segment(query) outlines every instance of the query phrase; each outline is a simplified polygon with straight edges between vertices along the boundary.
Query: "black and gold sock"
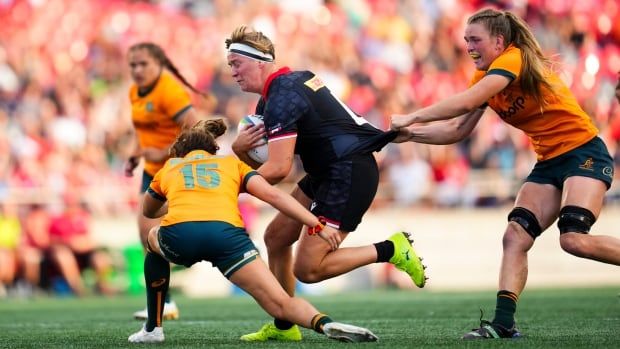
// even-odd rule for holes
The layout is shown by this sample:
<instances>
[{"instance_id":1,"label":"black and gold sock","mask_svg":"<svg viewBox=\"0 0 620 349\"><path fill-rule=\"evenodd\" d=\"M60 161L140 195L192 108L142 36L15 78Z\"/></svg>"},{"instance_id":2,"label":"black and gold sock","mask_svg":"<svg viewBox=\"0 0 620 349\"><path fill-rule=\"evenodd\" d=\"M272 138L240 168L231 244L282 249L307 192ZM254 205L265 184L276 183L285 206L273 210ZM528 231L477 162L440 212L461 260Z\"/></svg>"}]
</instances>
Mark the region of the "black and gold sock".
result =
<instances>
[{"instance_id":1,"label":"black and gold sock","mask_svg":"<svg viewBox=\"0 0 620 349\"><path fill-rule=\"evenodd\" d=\"M378 243L375 243L374 245L377 251L377 263L387 262L391 259L394 254L394 246L393 242L389 240L388 240L383 241Z\"/></svg>"},{"instance_id":2,"label":"black and gold sock","mask_svg":"<svg viewBox=\"0 0 620 349\"><path fill-rule=\"evenodd\" d=\"M274 324L276 327L277 328L281 330L287 330L293 327L294 325L293 323L285 320L278 319L274 319Z\"/></svg>"},{"instance_id":3,"label":"black and gold sock","mask_svg":"<svg viewBox=\"0 0 620 349\"><path fill-rule=\"evenodd\" d=\"M163 310L165 297L168 292L170 273L170 266L169 262L159 255L152 252L148 252L145 258L144 266L144 270L147 298L147 311L148 317L145 326L146 330L150 332L156 327L162 327L162 322Z\"/></svg>"},{"instance_id":4,"label":"black and gold sock","mask_svg":"<svg viewBox=\"0 0 620 349\"><path fill-rule=\"evenodd\" d=\"M516 304L518 300L518 295L510 291L504 290L500 290L497 294L496 307L495 312L495 316L492 322L494 324L498 324L510 330L514 325L514 315L516 311Z\"/></svg>"},{"instance_id":5,"label":"black and gold sock","mask_svg":"<svg viewBox=\"0 0 620 349\"><path fill-rule=\"evenodd\" d=\"M322 329L324 325L333 321L328 315L320 313L318 313L312 318L311 323L312 328L318 333L324 334L323 329Z\"/></svg>"}]
</instances>

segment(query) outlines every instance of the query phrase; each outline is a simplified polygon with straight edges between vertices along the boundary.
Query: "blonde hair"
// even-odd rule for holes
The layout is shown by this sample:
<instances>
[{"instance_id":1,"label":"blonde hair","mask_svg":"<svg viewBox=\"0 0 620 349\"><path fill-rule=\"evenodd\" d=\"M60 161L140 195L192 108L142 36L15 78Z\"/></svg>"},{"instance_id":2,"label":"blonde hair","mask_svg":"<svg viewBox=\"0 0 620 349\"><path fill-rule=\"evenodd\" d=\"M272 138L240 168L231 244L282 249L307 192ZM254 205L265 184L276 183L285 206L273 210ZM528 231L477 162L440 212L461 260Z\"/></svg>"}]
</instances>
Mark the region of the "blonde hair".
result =
<instances>
[{"instance_id":1,"label":"blonde hair","mask_svg":"<svg viewBox=\"0 0 620 349\"><path fill-rule=\"evenodd\" d=\"M547 81L545 77L552 69L552 61L544 55L540 46L526 23L516 15L508 11L500 11L492 9L486 9L478 12L471 16L467 22L468 24L477 23L482 23L492 36L502 35L504 38L505 48L512 44L520 49L523 62L520 74L520 86L524 93L531 95L542 106L547 104L543 95L543 88L554 94L554 87Z\"/></svg>"},{"instance_id":2,"label":"blonde hair","mask_svg":"<svg viewBox=\"0 0 620 349\"><path fill-rule=\"evenodd\" d=\"M269 54L275 59L275 49L273 44L271 40L260 31L256 31L244 25L243 25L236 28L231 35L231 37L225 40L226 48L227 49L234 43L242 43L252 47L264 53Z\"/></svg>"},{"instance_id":3,"label":"blonde hair","mask_svg":"<svg viewBox=\"0 0 620 349\"><path fill-rule=\"evenodd\" d=\"M182 132L176 139L170 148L169 152L171 157L183 157L193 150L204 150L215 155L219 147L215 139L225 133L227 128L226 125L222 119L212 119L210 120L200 120L191 128Z\"/></svg>"}]
</instances>

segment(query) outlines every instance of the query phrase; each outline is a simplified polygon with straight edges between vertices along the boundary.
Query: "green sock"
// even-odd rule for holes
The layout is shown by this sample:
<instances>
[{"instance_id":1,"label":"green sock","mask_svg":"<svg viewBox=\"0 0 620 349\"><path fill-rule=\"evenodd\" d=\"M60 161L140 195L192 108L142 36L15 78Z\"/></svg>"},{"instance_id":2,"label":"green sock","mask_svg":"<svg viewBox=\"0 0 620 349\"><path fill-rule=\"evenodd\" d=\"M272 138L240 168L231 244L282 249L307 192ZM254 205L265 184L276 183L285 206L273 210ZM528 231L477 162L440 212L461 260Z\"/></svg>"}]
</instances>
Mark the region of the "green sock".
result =
<instances>
[{"instance_id":1,"label":"green sock","mask_svg":"<svg viewBox=\"0 0 620 349\"><path fill-rule=\"evenodd\" d=\"M163 310L165 298L169 288L170 268L169 262L159 255L155 253L150 252L145 256L144 270L147 298L147 311L148 317L145 326L146 330L150 332L156 327L162 327Z\"/></svg>"},{"instance_id":2,"label":"green sock","mask_svg":"<svg viewBox=\"0 0 620 349\"><path fill-rule=\"evenodd\" d=\"M514 319L514 315L516 311L516 305L518 297L515 293L505 290L500 290L497 294L496 307L495 312L495 316L492 322L494 324L498 324L508 329L513 328L515 322Z\"/></svg>"}]
</instances>

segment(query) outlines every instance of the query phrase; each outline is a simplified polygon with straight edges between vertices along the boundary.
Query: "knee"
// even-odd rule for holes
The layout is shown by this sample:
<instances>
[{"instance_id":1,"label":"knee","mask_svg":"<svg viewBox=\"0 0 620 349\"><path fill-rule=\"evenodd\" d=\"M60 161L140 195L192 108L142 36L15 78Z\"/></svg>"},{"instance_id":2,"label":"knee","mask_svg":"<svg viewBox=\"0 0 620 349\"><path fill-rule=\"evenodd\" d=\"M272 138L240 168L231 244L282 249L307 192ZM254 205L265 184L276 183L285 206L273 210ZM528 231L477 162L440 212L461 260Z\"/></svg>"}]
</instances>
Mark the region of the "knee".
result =
<instances>
[{"instance_id":1,"label":"knee","mask_svg":"<svg viewBox=\"0 0 620 349\"><path fill-rule=\"evenodd\" d=\"M266 228L265 233L263 239L267 248L269 249L273 248L277 248L275 247L281 244L281 243L278 238L277 233L277 231L271 224Z\"/></svg>"},{"instance_id":2,"label":"knee","mask_svg":"<svg viewBox=\"0 0 620 349\"><path fill-rule=\"evenodd\" d=\"M596 220L596 216L588 209L576 206L565 206L560 211L559 219L557 224L561 234L569 233L573 232L587 234Z\"/></svg>"},{"instance_id":3,"label":"knee","mask_svg":"<svg viewBox=\"0 0 620 349\"><path fill-rule=\"evenodd\" d=\"M67 246L63 245L56 244L51 247L50 248L49 252L52 259L56 261L62 261L67 259L73 257L73 253L71 251Z\"/></svg>"},{"instance_id":4,"label":"knee","mask_svg":"<svg viewBox=\"0 0 620 349\"><path fill-rule=\"evenodd\" d=\"M521 225L511 220L508 225L506 230L503 236L502 243L504 250L512 249L516 249L524 251L528 251L533 244L533 238L528 234L523 234Z\"/></svg>"},{"instance_id":5,"label":"knee","mask_svg":"<svg viewBox=\"0 0 620 349\"><path fill-rule=\"evenodd\" d=\"M296 278L300 281L304 283L316 283L322 281L327 278L323 276L318 268L314 268L304 265L296 264L294 267L294 274Z\"/></svg>"},{"instance_id":6,"label":"knee","mask_svg":"<svg viewBox=\"0 0 620 349\"><path fill-rule=\"evenodd\" d=\"M265 231L264 238L263 238L266 246L269 251L278 250L290 247L298 238L301 231L301 226L297 224L285 224L287 223L279 224L275 221L268 225Z\"/></svg>"},{"instance_id":7,"label":"knee","mask_svg":"<svg viewBox=\"0 0 620 349\"><path fill-rule=\"evenodd\" d=\"M542 229L538 220L538 219L534 213L528 209L523 207L514 207L512 211L509 213L508 218L509 225L508 229L513 229L518 234L516 231L518 225L519 227L529 235L532 239L536 239L542 232Z\"/></svg>"},{"instance_id":8,"label":"knee","mask_svg":"<svg viewBox=\"0 0 620 349\"><path fill-rule=\"evenodd\" d=\"M585 258L589 258L593 255L592 250L591 244L588 243L587 238L588 235L577 233L565 233L560 236L560 245L563 250L568 253L575 256Z\"/></svg>"},{"instance_id":9,"label":"knee","mask_svg":"<svg viewBox=\"0 0 620 349\"><path fill-rule=\"evenodd\" d=\"M153 223L153 220L147 218L140 214L138 220L139 236L143 247L146 247L146 244L151 231L154 225L158 225L155 223Z\"/></svg>"},{"instance_id":10,"label":"knee","mask_svg":"<svg viewBox=\"0 0 620 349\"><path fill-rule=\"evenodd\" d=\"M92 264L94 268L98 271L100 270L104 270L108 269L111 265L111 262L109 257L105 252L101 251L97 251L93 253L92 258Z\"/></svg>"}]
</instances>

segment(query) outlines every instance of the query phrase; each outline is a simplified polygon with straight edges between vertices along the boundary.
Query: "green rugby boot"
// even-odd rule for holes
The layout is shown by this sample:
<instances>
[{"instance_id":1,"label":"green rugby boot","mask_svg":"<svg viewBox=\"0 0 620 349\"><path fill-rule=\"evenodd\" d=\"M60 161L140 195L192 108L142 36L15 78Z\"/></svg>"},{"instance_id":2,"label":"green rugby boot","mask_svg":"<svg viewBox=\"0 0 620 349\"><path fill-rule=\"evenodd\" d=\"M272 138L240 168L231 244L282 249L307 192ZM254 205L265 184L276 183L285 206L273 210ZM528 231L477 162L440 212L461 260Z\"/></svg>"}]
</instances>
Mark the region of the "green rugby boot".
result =
<instances>
[{"instance_id":1,"label":"green rugby boot","mask_svg":"<svg viewBox=\"0 0 620 349\"><path fill-rule=\"evenodd\" d=\"M295 325L289 329L285 330L281 330L276 327L273 323L268 323L263 326L259 331L241 336L240 338L242 341L255 342L262 342L270 340L281 341L301 341L302 335L300 330L297 325Z\"/></svg>"},{"instance_id":2,"label":"green rugby boot","mask_svg":"<svg viewBox=\"0 0 620 349\"><path fill-rule=\"evenodd\" d=\"M392 235L388 240L393 242L394 246L394 254L389 261L392 264L397 268L407 273L417 287L422 288L424 287L427 279L428 279L425 275L426 266L422 265L422 259L418 257L412 245L413 240L410 233L404 232L400 232Z\"/></svg>"}]
</instances>

